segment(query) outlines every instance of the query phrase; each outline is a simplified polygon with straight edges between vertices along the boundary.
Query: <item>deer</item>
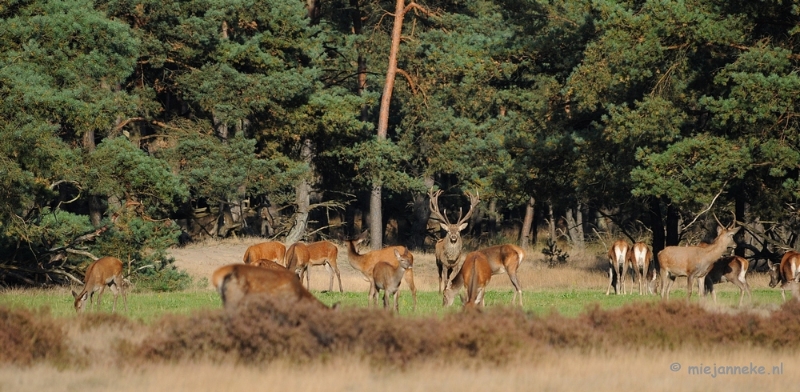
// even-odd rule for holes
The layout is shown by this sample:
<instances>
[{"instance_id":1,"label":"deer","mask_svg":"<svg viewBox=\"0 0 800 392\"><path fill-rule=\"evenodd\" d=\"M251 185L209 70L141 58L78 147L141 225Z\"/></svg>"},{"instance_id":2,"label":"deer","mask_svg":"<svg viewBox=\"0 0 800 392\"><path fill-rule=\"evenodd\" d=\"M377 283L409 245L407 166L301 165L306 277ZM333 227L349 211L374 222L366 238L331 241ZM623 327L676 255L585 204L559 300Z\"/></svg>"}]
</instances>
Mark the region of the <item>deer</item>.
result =
<instances>
[{"instance_id":1,"label":"deer","mask_svg":"<svg viewBox=\"0 0 800 392\"><path fill-rule=\"evenodd\" d=\"M798 295L798 283L800 280L800 255L797 251L791 250L784 254L779 264L775 264L770 260L768 260L770 279L769 287L773 288L779 284L781 285L781 292L784 303L786 301L785 290L788 285L791 288L793 297L800 301L800 295Z\"/></svg>"},{"instance_id":2,"label":"deer","mask_svg":"<svg viewBox=\"0 0 800 392\"><path fill-rule=\"evenodd\" d=\"M745 293L746 292L752 303L752 296L749 285L746 280L746 276L749 266L749 262L745 258L738 256L728 256L719 259L713 264L711 269L705 277L704 281L705 291L711 293L714 303L717 303L714 285L719 283L730 282L737 286L740 291L739 307L741 307Z\"/></svg>"},{"instance_id":3,"label":"deer","mask_svg":"<svg viewBox=\"0 0 800 392\"><path fill-rule=\"evenodd\" d=\"M297 275L302 284L302 276L309 263L310 253L306 244L301 242L296 242L289 246L286 252L285 257L286 268ZM310 290L310 273L306 277L306 288Z\"/></svg>"},{"instance_id":4,"label":"deer","mask_svg":"<svg viewBox=\"0 0 800 392\"><path fill-rule=\"evenodd\" d=\"M284 269L269 269L246 264L231 264L219 268L212 274L212 283L220 295L225 309L230 310L234 309L250 296L261 295L288 302L310 304L321 309L330 309L306 289L299 280L294 272Z\"/></svg>"},{"instance_id":5,"label":"deer","mask_svg":"<svg viewBox=\"0 0 800 392\"><path fill-rule=\"evenodd\" d=\"M385 261L380 261L374 266L371 282L369 297L373 305L377 305L377 297L380 290L384 290L383 301L384 309L389 309L389 303L388 299L392 297L394 311L399 313L398 291L401 280L404 276L406 270L413 268L410 253L407 249L403 255L395 248L394 253L399 265L396 267Z\"/></svg>"},{"instance_id":6,"label":"deer","mask_svg":"<svg viewBox=\"0 0 800 392\"><path fill-rule=\"evenodd\" d=\"M643 242L635 242L628 252L629 263L634 270L634 274L639 277L639 294L644 296L643 289L643 285L647 285L647 290L649 294L654 294L655 279L656 279L655 269L653 269L651 275L651 265L653 256L649 246Z\"/></svg>"},{"instance_id":7,"label":"deer","mask_svg":"<svg viewBox=\"0 0 800 392\"><path fill-rule=\"evenodd\" d=\"M718 222L717 236L712 243L704 246L670 246L666 247L658 253L658 258L661 268L661 278L662 282L661 297L668 300L671 286L677 277L687 276L688 293L687 301L691 300L692 290L692 285L695 279L699 279L698 283L700 294L703 295L704 289L704 279L711 269L714 263L726 252L728 248L736 246L734 235L739 231L740 227L735 227L735 219L729 228Z\"/></svg>"},{"instance_id":8,"label":"deer","mask_svg":"<svg viewBox=\"0 0 800 392\"><path fill-rule=\"evenodd\" d=\"M511 282L514 287L514 294L510 303L514 305L518 296L519 298L519 305L523 306L522 292L517 275L517 271L525 256L524 252L520 247L510 244L503 244L477 250L476 252L481 253L486 259L493 275L507 273ZM453 283L452 287L460 288L464 283L462 282L458 284ZM448 306L452 304L452 300L448 303L444 300L444 306ZM459 277L457 272L456 277ZM454 277L453 281L457 280Z\"/></svg>"},{"instance_id":9,"label":"deer","mask_svg":"<svg viewBox=\"0 0 800 392\"><path fill-rule=\"evenodd\" d=\"M288 272L288 269L282 265L275 262L271 260L261 259L260 259L256 261L249 264L249 265L256 266L268 269L287 270Z\"/></svg>"},{"instance_id":10,"label":"deer","mask_svg":"<svg viewBox=\"0 0 800 392\"><path fill-rule=\"evenodd\" d=\"M301 282L303 279L303 275L306 274L310 275L310 266L324 265L329 274L329 287L328 291L333 291L334 272L339 284L340 293L343 291L340 274L337 263L338 249L336 245L329 241L318 241L307 245L309 256L307 262L302 265L302 269L298 272ZM288 250L287 252L287 260L288 258Z\"/></svg>"},{"instance_id":11,"label":"deer","mask_svg":"<svg viewBox=\"0 0 800 392\"><path fill-rule=\"evenodd\" d=\"M429 198L430 211L434 218L439 221L440 228L446 232L446 236L437 241L435 245L435 256L439 279L439 291L441 294L443 287L443 281L445 286L450 279L452 272L457 268L459 263L463 245L461 233L468 225L467 221L472 215L476 207L480 200L478 194L474 195L468 192L466 193L470 200L470 207L466 215L462 216L462 212L459 208L459 218L455 224L451 223L446 215L446 209L443 214L439 209L438 204L438 199L443 190L434 191L432 187L428 192Z\"/></svg>"},{"instance_id":12,"label":"deer","mask_svg":"<svg viewBox=\"0 0 800 392\"><path fill-rule=\"evenodd\" d=\"M269 260L285 266L286 265L285 260L286 248L283 243L276 241L268 241L270 242L259 243L248 247L243 257L243 262L246 264L250 264L256 261L264 259L265 260Z\"/></svg>"},{"instance_id":13,"label":"deer","mask_svg":"<svg viewBox=\"0 0 800 392\"><path fill-rule=\"evenodd\" d=\"M127 300L123 285L123 263L120 259L113 257L104 257L95 261L87 268L84 279L85 286L80 293L72 289L72 294L74 298L74 307L76 312L80 313L85 309L85 305L88 300L95 310L99 308L102 295L106 286L109 287L114 295L114 301L112 307L112 313L116 312L115 311L118 295L122 294L125 311L127 311ZM93 303L92 299L97 291L97 298Z\"/></svg>"},{"instance_id":14,"label":"deer","mask_svg":"<svg viewBox=\"0 0 800 392\"><path fill-rule=\"evenodd\" d=\"M443 293L443 306L449 306L453 304L455 295L466 283L466 297L462 296L462 303L465 309L485 306L484 300L485 290L493 274L487 255L479 251L475 251L467 254L462 267L451 282L449 282Z\"/></svg>"},{"instance_id":15,"label":"deer","mask_svg":"<svg viewBox=\"0 0 800 392\"><path fill-rule=\"evenodd\" d=\"M368 232L365 232L355 239L349 239L345 241L347 246L348 254L348 261L352 267L362 273L369 282L372 279L375 265L382 261L387 262L396 268L400 263L394 255L394 250L404 255L408 254L408 260L413 266L413 256L405 246L391 246L376 250L363 254L357 252L356 245L360 243L365 239ZM406 281L412 293L413 305L415 311L417 302L416 295L416 288L414 282L413 269L409 268L405 272L404 280Z\"/></svg>"},{"instance_id":16,"label":"deer","mask_svg":"<svg viewBox=\"0 0 800 392\"><path fill-rule=\"evenodd\" d=\"M629 256L631 247L629 243L623 239L619 239L613 243L607 254L610 263L608 272L609 276L609 283L607 289L606 295L609 295L612 285L614 286L615 294L619 294L621 290L623 294L626 294L625 282L625 278L627 274L627 267L632 262ZM617 281L615 285L613 283L614 274L617 276Z\"/></svg>"}]
</instances>

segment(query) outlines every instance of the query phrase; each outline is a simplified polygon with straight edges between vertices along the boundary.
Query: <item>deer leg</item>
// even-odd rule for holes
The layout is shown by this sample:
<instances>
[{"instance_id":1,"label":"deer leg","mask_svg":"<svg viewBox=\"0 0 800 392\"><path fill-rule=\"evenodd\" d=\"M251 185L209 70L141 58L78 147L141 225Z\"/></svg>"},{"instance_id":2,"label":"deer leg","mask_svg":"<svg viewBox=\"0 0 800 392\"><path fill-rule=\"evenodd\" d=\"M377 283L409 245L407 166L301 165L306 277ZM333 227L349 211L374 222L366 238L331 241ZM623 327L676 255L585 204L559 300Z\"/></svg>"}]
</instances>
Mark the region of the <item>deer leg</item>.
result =
<instances>
[{"instance_id":1,"label":"deer leg","mask_svg":"<svg viewBox=\"0 0 800 392\"><path fill-rule=\"evenodd\" d=\"M374 280L370 279L370 289L368 297L368 307L372 307L374 305L373 304L377 305L377 299L378 291L376 286Z\"/></svg>"},{"instance_id":2,"label":"deer leg","mask_svg":"<svg viewBox=\"0 0 800 392\"><path fill-rule=\"evenodd\" d=\"M613 273L614 269L613 264L609 267L608 273L609 277L609 283L607 289L606 295L608 295L610 294L610 290L613 283ZM616 293L616 286L615 288L615 295Z\"/></svg>"},{"instance_id":3,"label":"deer leg","mask_svg":"<svg viewBox=\"0 0 800 392\"><path fill-rule=\"evenodd\" d=\"M394 294L393 292L393 296L394 308L395 312L399 313L399 290L395 290Z\"/></svg>"},{"instance_id":4,"label":"deer leg","mask_svg":"<svg viewBox=\"0 0 800 392\"><path fill-rule=\"evenodd\" d=\"M620 275L621 277L621 285L623 294L627 294L627 291L625 285L626 278L627 272L627 263L623 261Z\"/></svg>"},{"instance_id":5,"label":"deer leg","mask_svg":"<svg viewBox=\"0 0 800 392\"><path fill-rule=\"evenodd\" d=\"M669 294L671 286L674 281L674 277L669 276L669 274L666 269L662 268L661 272L662 278L661 276L662 282L661 295L662 299L669 300Z\"/></svg>"},{"instance_id":6,"label":"deer leg","mask_svg":"<svg viewBox=\"0 0 800 392\"><path fill-rule=\"evenodd\" d=\"M404 279L407 283L412 293L413 308L414 312L416 309L417 301L416 288L414 283L413 270L408 268L405 272Z\"/></svg>"},{"instance_id":7,"label":"deer leg","mask_svg":"<svg viewBox=\"0 0 800 392\"><path fill-rule=\"evenodd\" d=\"M440 260L436 259L436 265L438 270L439 282L439 293L442 293L443 287L442 288L443 282L443 268L444 268L443 264Z\"/></svg>"},{"instance_id":8,"label":"deer leg","mask_svg":"<svg viewBox=\"0 0 800 392\"><path fill-rule=\"evenodd\" d=\"M687 302L689 302L690 301L693 289L692 287L694 282L693 283L694 278L693 278L692 274L688 274L690 275L687 275L687 292L688 290L687 298Z\"/></svg>"},{"instance_id":9,"label":"deer leg","mask_svg":"<svg viewBox=\"0 0 800 392\"><path fill-rule=\"evenodd\" d=\"M522 308L523 304L522 293L521 287L519 283L516 271L510 272L509 270L508 274L515 291L511 301L512 305L514 304L518 294L519 296L519 304Z\"/></svg>"},{"instance_id":10,"label":"deer leg","mask_svg":"<svg viewBox=\"0 0 800 392\"><path fill-rule=\"evenodd\" d=\"M323 264L329 274L329 287L328 291L332 293L333 288L333 284L334 276L333 270L331 266L328 262L326 262Z\"/></svg>"}]
</instances>

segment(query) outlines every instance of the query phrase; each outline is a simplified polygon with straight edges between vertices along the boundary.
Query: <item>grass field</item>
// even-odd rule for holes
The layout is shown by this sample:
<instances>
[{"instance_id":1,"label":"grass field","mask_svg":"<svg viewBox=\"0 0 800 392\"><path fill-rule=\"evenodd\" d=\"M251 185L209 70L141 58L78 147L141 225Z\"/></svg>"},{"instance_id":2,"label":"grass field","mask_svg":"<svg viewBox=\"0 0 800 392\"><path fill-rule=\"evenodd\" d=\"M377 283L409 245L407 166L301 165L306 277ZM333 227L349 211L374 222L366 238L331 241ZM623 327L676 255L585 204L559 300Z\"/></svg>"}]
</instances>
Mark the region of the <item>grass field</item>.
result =
<instances>
[{"instance_id":1,"label":"grass field","mask_svg":"<svg viewBox=\"0 0 800 392\"><path fill-rule=\"evenodd\" d=\"M0 365L0 391L107 391L162 391L181 390L204 391L259 389L284 389L310 391L357 391L376 390L401 391L438 389L479 390L615 390L631 388L658 391L687 390L751 390L759 388L792 390L800 381L800 351L792 349L720 345L707 345L700 349L685 344L671 350L601 343L602 349L575 349L582 344L522 349L519 357L498 366L468 358L437 358L409 363L403 369L378 367L354 353L301 364L291 360L248 364L238 362L197 360L144 363L140 359L128 364L119 350L157 333L162 319L190 319L222 307L218 294L208 286L207 275L221 263L236 262L247 243L238 243L232 251L224 245L206 244L186 251L184 266L196 268L193 289L171 293L142 292L134 289L128 296L128 311L123 311L121 298L117 303L117 314L136 322L131 324L104 318L84 318L75 314L68 288L41 290L8 290L0 292L0 307L42 309L63 326L69 343L69 352L88 361L79 366L38 362L30 366ZM632 303L661 301L659 296L633 294L605 296L607 280L602 252L596 249L572 255L569 267L547 268L535 254L529 256L520 271L525 312L548 319L553 312L574 319L596 307L616 310ZM706 322L714 326L716 315L751 313L768 316L782 304L780 290L767 288L768 276L754 273L748 276L754 299L738 309L738 290L729 283L717 285L718 305L714 305L710 298L699 299L696 292L691 300L709 311ZM458 301L451 308L442 308L432 254L420 254L415 261L415 280L418 291L417 311L411 311L411 296L406 283L401 284L400 306L402 319L425 321L462 311ZM326 304L338 303L343 310L367 307L367 282L344 261L340 266L345 293L318 291L329 283L327 275L320 267L312 270L311 291ZM511 285L506 275L493 276L485 299L488 310L508 305L512 297ZM704 366L750 365L764 366L768 375L722 375L702 374ZM685 301L686 282L682 277L673 286L671 297L674 303ZM203 265L201 255L220 255L216 265ZM101 313L110 312L113 295L105 293ZM689 369L701 369L701 374L691 373Z\"/></svg>"},{"instance_id":2,"label":"grass field","mask_svg":"<svg viewBox=\"0 0 800 392\"><path fill-rule=\"evenodd\" d=\"M578 315L588 307L596 304L602 309L613 309L629 303L638 302L659 301L660 297L652 295L605 295L605 291L580 288L576 289L548 289L524 291L524 310L542 315L554 312L570 317ZM167 293L128 293L128 312L124 311L122 297L118 299L117 312L132 319L150 323L166 314L190 314L196 310L221 308L221 302L217 293L210 289L195 289L186 291ZM30 309L46 309L55 317L71 318L76 316L72 303L73 299L68 289L30 290L8 290L0 294L0 306L19 307ZM400 298L401 315L411 317L426 317L461 311L458 299L453 307L442 308L440 293L433 291L418 291L417 311L412 310L412 298L409 290L402 290ZM342 308L367 307L367 290L360 292L313 292L320 300L328 305L338 303ZM732 285L721 285L717 288L718 304L714 305L710 298L699 299L695 292L692 300L710 308L735 309L738 302L739 291ZM744 309L773 309L782 302L779 289L761 288L752 290L753 298L752 304L745 298ZM487 307L510 305L512 291L498 288L487 292L485 299ZM101 309L107 312L111 311L113 295L106 293L102 300ZM671 290L671 299L685 299L686 294L685 287Z\"/></svg>"}]
</instances>

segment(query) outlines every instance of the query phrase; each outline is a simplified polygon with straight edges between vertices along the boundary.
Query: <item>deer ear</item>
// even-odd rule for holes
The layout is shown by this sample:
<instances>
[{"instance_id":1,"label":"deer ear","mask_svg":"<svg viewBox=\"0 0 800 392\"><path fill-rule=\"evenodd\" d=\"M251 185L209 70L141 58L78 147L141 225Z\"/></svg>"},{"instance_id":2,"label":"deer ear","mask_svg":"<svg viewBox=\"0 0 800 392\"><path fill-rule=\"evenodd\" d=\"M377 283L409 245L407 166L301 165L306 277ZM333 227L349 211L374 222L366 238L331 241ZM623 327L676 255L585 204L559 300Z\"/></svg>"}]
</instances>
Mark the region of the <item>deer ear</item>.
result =
<instances>
[{"instance_id":1,"label":"deer ear","mask_svg":"<svg viewBox=\"0 0 800 392\"><path fill-rule=\"evenodd\" d=\"M440 221L440 226L443 230L448 231L449 229L447 225L441 222Z\"/></svg>"},{"instance_id":2,"label":"deer ear","mask_svg":"<svg viewBox=\"0 0 800 392\"><path fill-rule=\"evenodd\" d=\"M459 231L463 231L468 226L468 222L466 222L462 224L459 227Z\"/></svg>"},{"instance_id":3,"label":"deer ear","mask_svg":"<svg viewBox=\"0 0 800 392\"><path fill-rule=\"evenodd\" d=\"M77 293L74 289L71 290L73 297L77 299L78 295L78 291Z\"/></svg>"},{"instance_id":4,"label":"deer ear","mask_svg":"<svg viewBox=\"0 0 800 392\"><path fill-rule=\"evenodd\" d=\"M394 253L396 257L396 258L401 259L402 257L402 256L397 249L394 249Z\"/></svg>"}]
</instances>

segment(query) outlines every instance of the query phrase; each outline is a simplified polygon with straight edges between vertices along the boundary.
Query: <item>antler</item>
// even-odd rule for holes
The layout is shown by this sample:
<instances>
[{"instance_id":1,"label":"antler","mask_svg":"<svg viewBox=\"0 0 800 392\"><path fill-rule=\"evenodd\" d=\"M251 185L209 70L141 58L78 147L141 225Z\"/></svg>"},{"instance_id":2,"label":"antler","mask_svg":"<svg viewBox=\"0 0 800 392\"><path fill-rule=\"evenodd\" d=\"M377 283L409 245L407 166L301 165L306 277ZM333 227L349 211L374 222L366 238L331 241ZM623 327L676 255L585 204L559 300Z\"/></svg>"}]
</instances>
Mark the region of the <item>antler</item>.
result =
<instances>
[{"instance_id":1,"label":"antler","mask_svg":"<svg viewBox=\"0 0 800 392\"><path fill-rule=\"evenodd\" d=\"M442 192L442 190L433 191L433 187L428 191L431 214L434 215L434 218L450 226L451 224L446 216L446 209L444 213L440 212L438 205L438 199ZM462 224L470 218L474 211L476 206L480 201L478 192L474 195L469 192L465 192L470 200L470 207L466 215L462 217L462 209L459 209L459 217L456 226L458 226Z\"/></svg>"},{"instance_id":2,"label":"antler","mask_svg":"<svg viewBox=\"0 0 800 392\"><path fill-rule=\"evenodd\" d=\"M448 225L450 224L448 220L445 215L440 212L438 206L438 198L441 194L442 190L433 191L433 187L428 191L431 214L434 215L434 218Z\"/></svg>"},{"instance_id":3,"label":"antler","mask_svg":"<svg viewBox=\"0 0 800 392\"><path fill-rule=\"evenodd\" d=\"M478 194L477 190L475 195L473 195L469 192L465 192L468 197L469 197L470 201L470 208L467 213L462 219L461 215L461 209L459 209L459 219L457 225L460 225L469 219L473 213L477 205L480 201L479 196L479 192Z\"/></svg>"}]
</instances>

